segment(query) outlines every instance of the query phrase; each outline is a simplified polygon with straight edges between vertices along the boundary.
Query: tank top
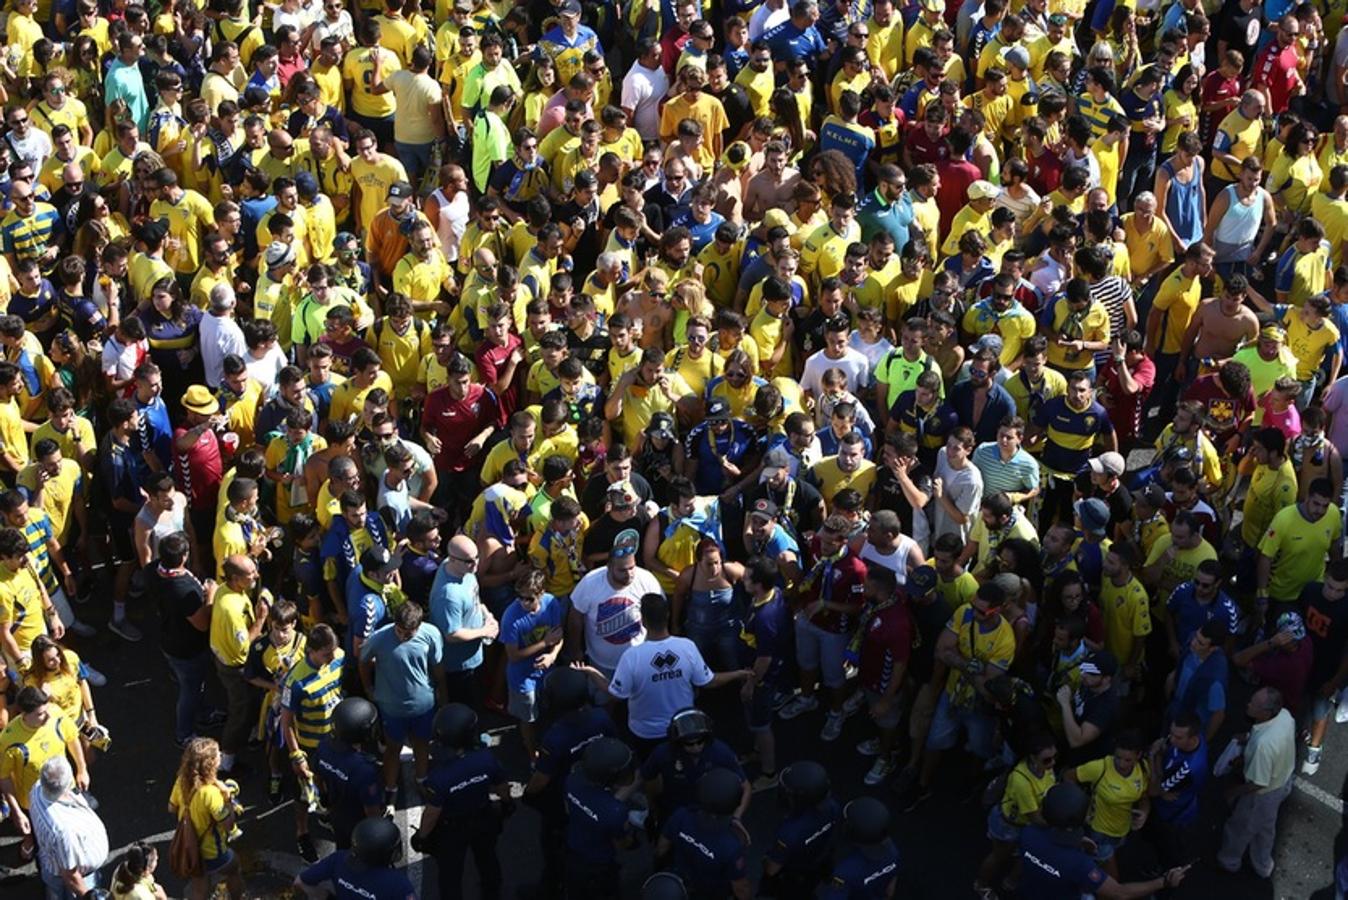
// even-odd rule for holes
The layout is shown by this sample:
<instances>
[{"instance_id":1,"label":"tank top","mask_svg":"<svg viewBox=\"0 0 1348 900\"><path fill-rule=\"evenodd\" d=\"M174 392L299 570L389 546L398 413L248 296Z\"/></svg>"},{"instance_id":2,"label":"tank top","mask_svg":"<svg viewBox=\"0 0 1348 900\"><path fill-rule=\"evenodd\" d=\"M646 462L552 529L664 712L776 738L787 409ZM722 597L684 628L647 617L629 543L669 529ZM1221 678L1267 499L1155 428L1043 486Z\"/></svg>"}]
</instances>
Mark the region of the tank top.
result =
<instances>
[{"instance_id":1,"label":"tank top","mask_svg":"<svg viewBox=\"0 0 1348 900\"><path fill-rule=\"evenodd\" d=\"M1262 191L1256 193L1249 204L1242 203L1238 197L1236 185L1230 185L1223 189L1228 194L1228 208L1214 234L1215 263L1247 261L1256 237L1263 220L1264 195Z\"/></svg>"},{"instance_id":2,"label":"tank top","mask_svg":"<svg viewBox=\"0 0 1348 900\"><path fill-rule=\"evenodd\" d=\"M1203 211L1201 207L1200 191L1203 174L1203 159L1195 158L1193 177L1186 183L1179 181L1170 160L1163 162L1161 167L1170 178L1170 186L1167 196L1166 213L1179 236L1187 245L1201 240L1203 236Z\"/></svg>"},{"instance_id":3,"label":"tank top","mask_svg":"<svg viewBox=\"0 0 1348 900\"><path fill-rule=\"evenodd\" d=\"M695 627L712 627L726 624L733 619L733 587L690 590L689 602L685 617L687 625Z\"/></svg>"},{"instance_id":4,"label":"tank top","mask_svg":"<svg viewBox=\"0 0 1348 900\"><path fill-rule=\"evenodd\" d=\"M873 563L889 569L895 573L899 587L903 587L906 583L908 561L917 545L913 538L900 533L895 550L885 555L878 550L868 541L861 550L860 558L869 565Z\"/></svg>"},{"instance_id":5,"label":"tank top","mask_svg":"<svg viewBox=\"0 0 1348 900\"><path fill-rule=\"evenodd\" d=\"M451 200L444 194L443 188L437 188L431 195L437 203L438 215L434 223L447 261L453 263L457 261L459 244L466 226L469 209L468 196L466 192Z\"/></svg>"},{"instance_id":6,"label":"tank top","mask_svg":"<svg viewBox=\"0 0 1348 900\"><path fill-rule=\"evenodd\" d=\"M149 530L149 541L152 560L158 559L158 543L166 536L184 530L186 505L179 503L176 496L174 507L166 513L155 516L148 506L143 506L136 516L136 521L144 524Z\"/></svg>"}]
</instances>

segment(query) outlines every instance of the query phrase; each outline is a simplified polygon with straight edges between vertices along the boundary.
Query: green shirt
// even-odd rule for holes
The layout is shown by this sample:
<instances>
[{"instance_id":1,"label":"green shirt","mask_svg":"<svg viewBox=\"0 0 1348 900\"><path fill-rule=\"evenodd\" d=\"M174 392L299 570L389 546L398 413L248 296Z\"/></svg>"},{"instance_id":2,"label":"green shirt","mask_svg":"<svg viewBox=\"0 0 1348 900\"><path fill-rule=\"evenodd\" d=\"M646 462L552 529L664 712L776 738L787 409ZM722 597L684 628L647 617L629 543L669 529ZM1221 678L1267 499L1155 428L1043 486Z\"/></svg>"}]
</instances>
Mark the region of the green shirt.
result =
<instances>
[{"instance_id":1,"label":"green shirt","mask_svg":"<svg viewBox=\"0 0 1348 900\"><path fill-rule=\"evenodd\" d=\"M510 156L513 148L507 125L494 111L487 110L475 120L472 138L472 171L474 182L480 193L486 193L493 164L506 161Z\"/></svg>"}]
</instances>

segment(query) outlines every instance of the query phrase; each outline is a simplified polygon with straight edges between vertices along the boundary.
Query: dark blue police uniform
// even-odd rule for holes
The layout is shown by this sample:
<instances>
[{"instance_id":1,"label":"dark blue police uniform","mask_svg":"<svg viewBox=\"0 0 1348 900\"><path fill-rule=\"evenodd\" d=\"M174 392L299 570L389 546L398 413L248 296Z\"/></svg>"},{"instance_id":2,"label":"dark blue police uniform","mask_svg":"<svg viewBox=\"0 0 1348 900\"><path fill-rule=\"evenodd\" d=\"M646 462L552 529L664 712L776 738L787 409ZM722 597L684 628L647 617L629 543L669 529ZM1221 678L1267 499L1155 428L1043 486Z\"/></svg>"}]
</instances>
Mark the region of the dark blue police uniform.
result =
<instances>
[{"instance_id":1,"label":"dark blue police uniform","mask_svg":"<svg viewBox=\"0 0 1348 900\"><path fill-rule=\"evenodd\" d=\"M576 900L591 898L618 898L620 891L616 844L632 835L628 806L607 790L595 786L577 771L568 777L565 784L566 828L565 884L567 897Z\"/></svg>"},{"instance_id":2,"label":"dark blue police uniform","mask_svg":"<svg viewBox=\"0 0 1348 900\"><path fill-rule=\"evenodd\" d=\"M887 897L890 884L896 879L898 868L898 851L890 840L873 852L857 849L842 858L837 864L829 881L819 895L822 900L880 900Z\"/></svg>"},{"instance_id":3,"label":"dark blue police uniform","mask_svg":"<svg viewBox=\"0 0 1348 900\"><path fill-rule=\"evenodd\" d=\"M776 896L785 900L814 897L817 886L828 873L841 808L835 799L830 798L819 806L794 812L779 825L773 846L767 851L766 857L783 868L773 879Z\"/></svg>"},{"instance_id":4,"label":"dark blue police uniform","mask_svg":"<svg viewBox=\"0 0 1348 900\"><path fill-rule=\"evenodd\" d=\"M500 895L502 875L496 852L496 842L501 830L500 812L490 795L491 787L507 781L505 770L489 750L479 749L460 756L439 761L432 768L423 787L428 807L440 810L439 817L430 836L431 853L437 864L441 897L462 897L463 872L466 854L471 848L481 882L483 897L494 898Z\"/></svg>"},{"instance_id":5,"label":"dark blue police uniform","mask_svg":"<svg viewBox=\"0 0 1348 900\"><path fill-rule=\"evenodd\" d=\"M314 775L323 796L337 849L350 848L352 830L365 816L366 808L383 806L383 797L380 762L372 756L346 746L329 737L322 741L318 749Z\"/></svg>"},{"instance_id":6,"label":"dark blue police uniform","mask_svg":"<svg viewBox=\"0 0 1348 900\"><path fill-rule=\"evenodd\" d=\"M549 778L548 786L530 802L539 810L542 820L542 846L543 868L541 883L545 890L553 890L560 884L563 872L563 856L567 819L564 796L567 777L589 743L600 737L615 737L617 732L611 717L601 709L592 707L570 713L559 718L544 732L535 766L537 772Z\"/></svg>"},{"instance_id":7,"label":"dark blue police uniform","mask_svg":"<svg viewBox=\"0 0 1348 900\"><path fill-rule=\"evenodd\" d=\"M382 900L416 900L416 894L412 884L404 872L390 868L366 868L347 850L338 850L300 872L299 879L307 886L314 887L326 881L332 884L336 900L368 900L373 897Z\"/></svg>"},{"instance_id":8,"label":"dark blue police uniform","mask_svg":"<svg viewBox=\"0 0 1348 900\"><path fill-rule=\"evenodd\" d=\"M1078 838L1040 826L1028 825L1021 830L1021 866L1020 895L1038 900L1079 900L1083 894L1095 894L1109 877L1080 846Z\"/></svg>"},{"instance_id":9,"label":"dark blue police uniform","mask_svg":"<svg viewBox=\"0 0 1348 900\"><path fill-rule=\"evenodd\" d=\"M692 807L683 807L670 816L661 835L670 842L670 861L672 869L683 879L692 900L724 900L731 895L731 884L746 877L745 843L729 818L713 818Z\"/></svg>"},{"instance_id":10,"label":"dark blue police uniform","mask_svg":"<svg viewBox=\"0 0 1348 900\"><path fill-rule=\"evenodd\" d=\"M674 742L667 741L657 746L641 767L641 775L646 781L660 777L662 784L659 800L662 820L669 818L677 809L696 804L696 785L702 776L715 769L724 768L735 772L743 782L745 777L735 752L721 740L713 738L699 753L690 753Z\"/></svg>"}]
</instances>

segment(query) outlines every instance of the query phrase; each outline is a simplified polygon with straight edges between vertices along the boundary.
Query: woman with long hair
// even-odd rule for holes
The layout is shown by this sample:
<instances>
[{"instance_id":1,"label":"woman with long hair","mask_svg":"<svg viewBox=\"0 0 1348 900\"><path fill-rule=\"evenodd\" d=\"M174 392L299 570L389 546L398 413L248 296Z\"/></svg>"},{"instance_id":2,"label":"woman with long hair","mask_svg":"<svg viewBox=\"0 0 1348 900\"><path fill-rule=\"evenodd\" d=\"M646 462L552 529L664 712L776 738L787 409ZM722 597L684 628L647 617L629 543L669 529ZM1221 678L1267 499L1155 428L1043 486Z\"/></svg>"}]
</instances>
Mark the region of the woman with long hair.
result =
<instances>
[{"instance_id":1,"label":"woman with long hair","mask_svg":"<svg viewBox=\"0 0 1348 900\"><path fill-rule=\"evenodd\" d=\"M809 148L806 125L802 119L800 105L791 90L785 87L775 89L770 97L769 103L773 118L781 129L788 145L788 157L791 162L797 162Z\"/></svg>"},{"instance_id":2,"label":"woman with long hair","mask_svg":"<svg viewBox=\"0 0 1348 900\"><path fill-rule=\"evenodd\" d=\"M106 396L105 387L106 381L101 372L101 357L95 354L69 330L57 333L49 350L50 359L56 366L55 377L58 381L58 386L69 390L75 399L75 410L78 415L92 419L95 409Z\"/></svg>"},{"instance_id":3,"label":"woman with long hair","mask_svg":"<svg viewBox=\"0 0 1348 900\"><path fill-rule=\"evenodd\" d=\"M24 684L43 689L50 701L60 714L83 727L87 724L97 725L89 684L82 671L80 658L75 652L64 647L45 633L36 637L31 645L32 665L24 676Z\"/></svg>"},{"instance_id":4,"label":"woman with long hair","mask_svg":"<svg viewBox=\"0 0 1348 900\"><path fill-rule=\"evenodd\" d=\"M711 538L703 538L695 548L695 563L683 571L677 579L671 610L671 626L694 642L708 665L715 671L727 671L737 668L738 643L743 615L735 601L735 587L744 576L745 568L742 563L727 561L719 544Z\"/></svg>"},{"instance_id":5,"label":"woman with long hair","mask_svg":"<svg viewBox=\"0 0 1348 900\"><path fill-rule=\"evenodd\" d=\"M167 900L167 894L154 878L159 856L157 849L151 844L144 842L136 842L129 847L117 867L112 878L111 891L113 900Z\"/></svg>"},{"instance_id":6,"label":"woman with long hair","mask_svg":"<svg viewBox=\"0 0 1348 900\"><path fill-rule=\"evenodd\" d=\"M549 99L556 93L558 76L555 64L550 57L543 55L533 61L531 69L522 85L523 97L516 106L510 124L512 132L519 127L526 127L536 132L542 112Z\"/></svg>"},{"instance_id":7,"label":"woman with long hair","mask_svg":"<svg viewBox=\"0 0 1348 900\"><path fill-rule=\"evenodd\" d=\"M207 900L216 881L223 880L231 900L243 898L244 884L238 859L229 844L237 837L237 809L235 799L239 788L232 781L218 779L221 752L215 739L197 737L190 740L185 747L169 801L169 809L176 817L188 817L199 842L203 873L189 881L186 895L192 900Z\"/></svg>"},{"instance_id":8,"label":"woman with long hair","mask_svg":"<svg viewBox=\"0 0 1348 900\"><path fill-rule=\"evenodd\" d=\"M818 187L822 195L821 200L822 208L826 210L831 207L832 198L844 194L856 195L857 184L856 177L856 167L838 150L826 150L815 156L810 162L808 170L808 179Z\"/></svg>"},{"instance_id":9,"label":"woman with long hair","mask_svg":"<svg viewBox=\"0 0 1348 900\"><path fill-rule=\"evenodd\" d=\"M97 43L89 33L80 33L73 41L65 56L65 63L71 74L70 88L73 95L85 104L91 122L104 118L102 71ZM104 133L109 133L105 127Z\"/></svg>"},{"instance_id":10,"label":"woman with long hair","mask_svg":"<svg viewBox=\"0 0 1348 900\"><path fill-rule=\"evenodd\" d=\"M1294 221L1310 212L1312 198L1322 182L1324 175L1316 155L1317 136L1314 126L1303 120L1291 128L1270 173L1267 188L1273 198L1281 220L1290 228Z\"/></svg>"},{"instance_id":11,"label":"woman with long hair","mask_svg":"<svg viewBox=\"0 0 1348 900\"><path fill-rule=\"evenodd\" d=\"M78 203L76 211L75 234L73 253L87 260L97 260L104 247L113 241L127 238L130 234L130 225L122 214L113 210L107 197L99 191L87 191Z\"/></svg>"},{"instance_id":12,"label":"woman with long hair","mask_svg":"<svg viewBox=\"0 0 1348 900\"><path fill-rule=\"evenodd\" d=\"M199 345L199 329L203 314L199 308L186 302L174 280L166 277L155 283L150 292L150 301L136 310L135 315L143 321L150 350L150 358L161 368L163 376L163 396L172 411L188 386L203 381L204 374Z\"/></svg>"},{"instance_id":13,"label":"woman with long hair","mask_svg":"<svg viewBox=\"0 0 1348 900\"><path fill-rule=\"evenodd\" d=\"M1110 18L1109 36L1107 42L1113 53L1114 74L1119 84L1124 84L1131 76L1140 64L1141 60L1134 9L1122 5L1115 8Z\"/></svg>"}]
</instances>

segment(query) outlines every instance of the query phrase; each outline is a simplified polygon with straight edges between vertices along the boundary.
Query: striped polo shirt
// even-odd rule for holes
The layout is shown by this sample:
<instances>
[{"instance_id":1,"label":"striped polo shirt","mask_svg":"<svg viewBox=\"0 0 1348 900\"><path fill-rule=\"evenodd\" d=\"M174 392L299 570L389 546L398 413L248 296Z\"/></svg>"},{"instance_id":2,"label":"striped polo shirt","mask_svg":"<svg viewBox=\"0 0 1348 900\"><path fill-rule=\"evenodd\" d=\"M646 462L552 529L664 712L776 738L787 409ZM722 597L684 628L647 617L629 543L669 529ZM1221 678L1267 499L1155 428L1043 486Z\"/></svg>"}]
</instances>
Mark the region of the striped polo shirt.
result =
<instances>
[{"instance_id":1,"label":"striped polo shirt","mask_svg":"<svg viewBox=\"0 0 1348 900\"><path fill-rule=\"evenodd\" d=\"M13 254L17 259L37 258L45 252L59 222L59 213L51 204L35 201L33 214L23 218L15 211L11 211L0 223L0 240L3 244L3 252Z\"/></svg>"},{"instance_id":2,"label":"striped polo shirt","mask_svg":"<svg viewBox=\"0 0 1348 900\"><path fill-rule=\"evenodd\" d=\"M332 731L331 712L342 698L341 683L344 654L339 648L331 661L319 667L313 665L307 655L294 665L282 690L281 703L292 713L299 747L307 751L315 750L323 738Z\"/></svg>"}]
</instances>

